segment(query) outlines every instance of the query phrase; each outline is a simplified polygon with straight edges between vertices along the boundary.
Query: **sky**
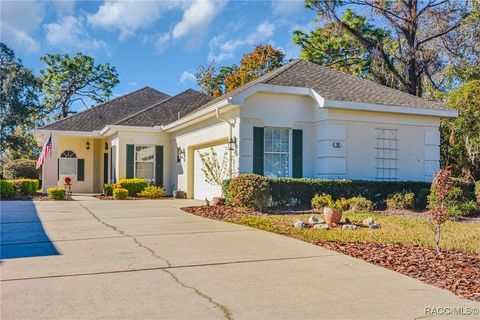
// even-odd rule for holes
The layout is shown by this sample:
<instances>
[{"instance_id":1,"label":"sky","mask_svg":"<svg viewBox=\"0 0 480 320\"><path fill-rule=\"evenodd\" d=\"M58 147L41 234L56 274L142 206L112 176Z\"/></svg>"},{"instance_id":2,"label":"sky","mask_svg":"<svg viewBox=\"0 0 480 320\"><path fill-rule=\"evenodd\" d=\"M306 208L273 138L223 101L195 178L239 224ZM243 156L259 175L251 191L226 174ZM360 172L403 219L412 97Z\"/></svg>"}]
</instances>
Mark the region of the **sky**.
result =
<instances>
[{"instance_id":1,"label":"sky","mask_svg":"<svg viewBox=\"0 0 480 320\"><path fill-rule=\"evenodd\" d=\"M197 89L194 74L197 67L214 59L218 65L227 65L238 62L243 54L252 50L254 44L270 44L284 51L286 58L298 58L300 48L292 43L293 30L311 31L315 26L313 19L316 13L305 8L302 0L276 1L227 1L205 0L179 1L121 1L117 0L97 1L7 1L1 0L0 40L12 48L25 65L37 74L44 66L40 60L41 56L47 53L70 53L81 52L94 57L97 63L109 63L117 69L120 82L112 91L115 97L146 86L152 87L171 95L189 88Z\"/></svg>"}]
</instances>

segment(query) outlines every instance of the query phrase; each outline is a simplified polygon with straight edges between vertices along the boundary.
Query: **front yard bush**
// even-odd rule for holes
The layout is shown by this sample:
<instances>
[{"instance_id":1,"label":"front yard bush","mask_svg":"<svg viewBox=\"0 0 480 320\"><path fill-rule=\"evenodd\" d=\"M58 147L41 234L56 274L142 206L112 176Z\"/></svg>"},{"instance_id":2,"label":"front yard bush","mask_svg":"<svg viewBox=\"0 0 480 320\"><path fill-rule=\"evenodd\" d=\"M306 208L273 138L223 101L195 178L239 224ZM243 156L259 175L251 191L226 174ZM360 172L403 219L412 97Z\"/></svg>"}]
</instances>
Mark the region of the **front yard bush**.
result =
<instances>
[{"instance_id":1,"label":"front yard bush","mask_svg":"<svg viewBox=\"0 0 480 320\"><path fill-rule=\"evenodd\" d=\"M358 212L367 212L372 210L373 209L373 205L372 201L369 200L364 197L353 197L348 199L349 207L350 210Z\"/></svg>"},{"instance_id":2,"label":"front yard bush","mask_svg":"<svg viewBox=\"0 0 480 320\"><path fill-rule=\"evenodd\" d=\"M475 193L477 202L480 206L480 181L477 181L475 185Z\"/></svg>"},{"instance_id":3,"label":"front yard bush","mask_svg":"<svg viewBox=\"0 0 480 320\"><path fill-rule=\"evenodd\" d=\"M15 194L15 186L13 182L8 180L0 180L0 198L5 198L5 199L13 197Z\"/></svg>"},{"instance_id":4,"label":"front yard bush","mask_svg":"<svg viewBox=\"0 0 480 320\"><path fill-rule=\"evenodd\" d=\"M320 195L315 195L311 201L311 207L314 209L321 210L325 207L333 207L334 202L332 196L328 194L322 194Z\"/></svg>"},{"instance_id":5,"label":"front yard bush","mask_svg":"<svg viewBox=\"0 0 480 320\"><path fill-rule=\"evenodd\" d=\"M123 200L127 199L128 195L128 190L123 188L116 188L114 189L113 190L113 199L118 200Z\"/></svg>"},{"instance_id":6,"label":"front yard bush","mask_svg":"<svg viewBox=\"0 0 480 320\"><path fill-rule=\"evenodd\" d=\"M259 175L253 174L243 174L231 180L229 184L229 202L232 206L252 210L262 210L268 206L270 201L270 193L269 186L265 178Z\"/></svg>"},{"instance_id":7,"label":"front yard bush","mask_svg":"<svg viewBox=\"0 0 480 320\"><path fill-rule=\"evenodd\" d=\"M18 179L22 178L37 179L39 174L39 171L35 169L36 164L36 160L24 159L18 159L12 160L7 162L4 167L3 170L4 177L8 179Z\"/></svg>"},{"instance_id":8,"label":"front yard bush","mask_svg":"<svg viewBox=\"0 0 480 320\"><path fill-rule=\"evenodd\" d=\"M48 188L47 191L48 197L53 200L64 200L65 198L66 193L65 189L57 187L52 187L54 188Z\"/></svg>"},{"instance_id":9,"label":"front yard bush","mask_svg":"<svg viewBox=\"0 0 480 320\"><path fill-rule=\"evenodd\" d=\"M23 195L34 195L36 194L39 187L39 180L35 179L18 179L13 181L18 192Z\"/></svg>"},{"instance_id":10,"label":"front yard bush","mask_svg":"<svg viewBox=\"0 0 480 320\"><path fill-rule=\"evenodd\" d=\"M103 193L107 196L112 196L113 194L114 184L104 184L103 187Z\"/></svg>"},{"instance_id":11,"label":"front yard bush","mask_svg":"<svg viewBox=\"0 0 480 320\"><path fill-rule=\"evenodd\" d=\"M136 196L145 189L148 185L148 181L145 179L135 178L131 178L133 179L122 179L118 181L116 185L118 188L127 189L130 196Z\"/></svg>"},{"instance_id":12,"label":"front yard bush","mask_svg":"<svg viewBox=\"0 0 480 320\"><path fill-rule=\"evenodd\" d=\"M140 197L151 199L156 199L160 198L165 197L166 194L165 189L155 186L149 186L144 189L144 190L137 194Z\"/></svg>"},{"instance_id":13,"label":"front yard bush","mask_svg":"<svg viewBox=\"0 0 480 320\"><path fill-rule=\"evenodd\" d=\"M407 192L403 193L399 192L388 197L386 201L387 207L390 210L394 210L413 209L414 207L414 202L415 196L413 192Z\"/></svg>"}]
</instances>

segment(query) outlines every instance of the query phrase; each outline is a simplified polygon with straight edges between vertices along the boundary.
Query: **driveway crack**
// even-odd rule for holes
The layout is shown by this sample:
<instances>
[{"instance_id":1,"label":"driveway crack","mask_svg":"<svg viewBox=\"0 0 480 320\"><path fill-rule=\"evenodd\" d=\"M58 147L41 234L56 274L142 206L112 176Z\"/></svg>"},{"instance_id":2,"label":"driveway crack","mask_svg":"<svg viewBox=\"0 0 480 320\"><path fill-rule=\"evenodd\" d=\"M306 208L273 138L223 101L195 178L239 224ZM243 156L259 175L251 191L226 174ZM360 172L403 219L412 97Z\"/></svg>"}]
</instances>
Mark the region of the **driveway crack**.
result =
<instances>
[{"instance_id":1,"label":"driveway crack","mask_svg":"<svg viewBox=\"0 0 480 320\"><path fill-rule=\"evenodd\" d=\"M151 248L139 241L136 237L129 234L118 228L117 227L106 222L100 218L92 211L81 203L79 201L78 204L84 209L96 220L105 226L109 228L123 236L127 237L133 240L137 246L149 252L151 256L157 259L166 263L168 268L172 267L172 265L168 259L159 255ZM166 273L179 285L187 289L192 290L196 294L202 298L207 300L215 308L219 308L222 312L224 317L229 320L233 319L231 312L227 307L214 300L213 298L202 292L198 289L192 286L188 285L182 281L171 271L167 269L159 269Z\"/></svg>"}]
</instances>

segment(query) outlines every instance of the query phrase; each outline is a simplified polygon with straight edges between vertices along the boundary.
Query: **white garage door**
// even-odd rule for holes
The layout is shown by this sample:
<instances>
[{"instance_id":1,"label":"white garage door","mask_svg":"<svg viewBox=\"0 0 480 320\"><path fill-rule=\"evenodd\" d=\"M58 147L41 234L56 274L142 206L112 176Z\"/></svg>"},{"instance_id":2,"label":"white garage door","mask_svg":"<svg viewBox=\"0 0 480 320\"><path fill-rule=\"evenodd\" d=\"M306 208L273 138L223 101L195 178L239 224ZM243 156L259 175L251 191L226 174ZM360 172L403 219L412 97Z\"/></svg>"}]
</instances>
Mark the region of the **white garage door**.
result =
<instances>
[{"instance_id":1,"label":"white garage door","mask_svg":"<svg viewBox=\"0 0 480 320\"><path fill-rule=\"evenodd\" d=\"M203 164L200 157L200 153L211 153L211 147L195 150L194 161L194 199L205 200L206 198L210 200L214 197L220 197L222 194L220 186L208 184L205 180L205 176L202 170ZM227 147L223 144L212 147L217 154L217 157L220 164L222 163L224 157L227 157L225 152Z\"/></svg>"}]
</instances>

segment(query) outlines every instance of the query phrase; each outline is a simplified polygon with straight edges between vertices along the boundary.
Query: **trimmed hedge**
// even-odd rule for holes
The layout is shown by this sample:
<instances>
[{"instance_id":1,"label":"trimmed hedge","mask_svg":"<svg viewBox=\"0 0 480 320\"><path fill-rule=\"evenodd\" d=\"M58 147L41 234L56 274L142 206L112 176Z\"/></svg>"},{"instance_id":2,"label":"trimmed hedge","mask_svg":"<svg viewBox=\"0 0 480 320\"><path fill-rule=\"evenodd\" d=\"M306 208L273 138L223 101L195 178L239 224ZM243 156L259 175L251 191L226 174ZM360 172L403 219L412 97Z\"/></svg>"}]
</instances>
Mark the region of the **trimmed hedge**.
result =
<instances>
[{"instance_id":1,"label":"trimmed hedge","mask_svg":"<svg viewBox=\"0 0 480 320\"><path fill-rule=\"evenodd\" d=\"M416 196L423 189L430 189L431 183L427 182L406 181L392 182L369 181L363 180L339 180L317 179L302 178L298 179L292 178L265 178L270 187L272 201L274 206L281 206L289 204L304 205L310 205L311 201L316 194L329 194L335 199L357 197L363 197L368 199L378 205L383 205L389 195L399 192L413 192ZM223 188L226 198L230 199L229 190L230 179L223 182Z\"/></svg>"},{"instance_id":2,"label":"trimmed hedge","mask_svg":"<svg viewBox=\"0 0 480 320\"><path fill-rule=\"evenodd\" d=\"M147 186L142 192L138 193L138 196L143 198L152 199L156 199L160 198L165 197L166 193L164 188L159 187L155 186Z\"/></svg>"},{"instance_id":3,"label":"trimmed hedge","mask_svg":"<svg viewBox=\"0 0 480 320\"><path fill-rule=\"evenodd\" d=\"M54 187L52 188L48 188L47 191L48 197L53 200L64 200L66 193L65 189L58 187Z\"/></svg>"},{"instance_id":4,"label":"trimmed hedge","mask_svg":"<svg viewBox=\"0 0 480 320\"><path fill-rule=\"evenodd\" d=\"M113 198L116 200L124 200L128 197L129 193L129 192L127 189L123 188L115 188L113 191Z\"/></svg>"},{"instance_id":5,"label":"trimmed hedge","mask_svg":"<svg viewBox=\"0 0 480 320\"><path fill-rule=\"evenodd\" d=\"M131 196L136 196L141 192L149 185L147 180L145 179L136 178L133 178L129 179L123 179L119 180L116 184L116 188L128 189L128 195Z\"/></svg>"},{"instance_id":6,"label":"trimmed hedge","mask_svg":"<svg viewBox=\"0 0 480 320\"><path fill-rule=\"evenodd\" d=\"M18 192L23 195L34 195L36 194L39 187L39 180L35 179L18 179L13 181Z\"/></svg>"},{"instance_id":7,"label":"trimmed hedge","mask_svg":"<svg viewBox=\"0 0 480 320\"><path fill-rule=\"evenodd\" d=\"M114 185L115 184L104 184L103 189L103 193L107 196L111 196L113 195Z\"/></svg>"},{"instance_id":8,"label":"trimmed hedge","mask_svg":"<svg viewBox=\"0 0 480 320\"><path fill-rule=\"evenodd\" d=\"M13 182L8 180L0 180L0 198L10 198L14 196L15 194L15 186Z\"/></svg>"},{"instance_id":9,"label":"trimmed hedge","mask_svg":"<svg viewBox=\"0 0 480 320\"><path fill-rule=\"evenodd\" d=\"M268 206L270 202L270 195L268 183L264 177L256 174L244 174L232 179L229 183L229 192L230 196L228 197L230 204L236 207L245 208L245 209L262 210Z\"/></svg>"}]
</instances>

